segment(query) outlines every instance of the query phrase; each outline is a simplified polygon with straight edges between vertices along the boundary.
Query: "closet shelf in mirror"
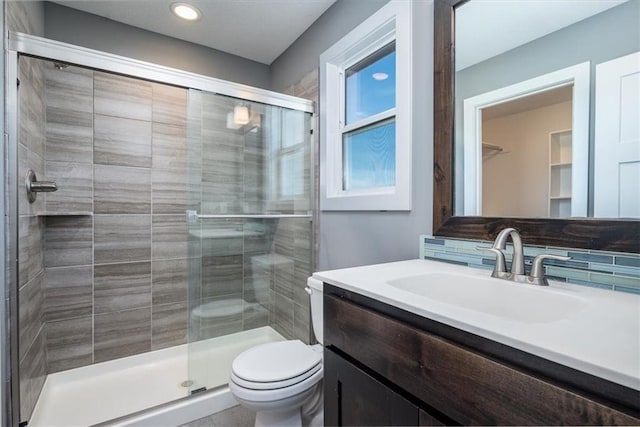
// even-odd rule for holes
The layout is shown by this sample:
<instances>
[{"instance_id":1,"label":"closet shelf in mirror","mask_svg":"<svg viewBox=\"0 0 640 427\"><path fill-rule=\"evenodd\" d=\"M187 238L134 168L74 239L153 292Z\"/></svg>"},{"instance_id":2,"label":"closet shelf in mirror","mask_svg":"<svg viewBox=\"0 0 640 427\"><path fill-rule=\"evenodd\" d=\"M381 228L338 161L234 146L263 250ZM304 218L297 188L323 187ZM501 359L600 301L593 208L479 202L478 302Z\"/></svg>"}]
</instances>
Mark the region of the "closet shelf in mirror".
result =
<instances>
[{"instance_id":1,"label":"closet shelf in mirror","mask_svg":"<svg viewBox=\"0 0 640 427\"><path fill-rule=\"evenodd\" d=\"M61 211L42 211L44 212L39 212L38 211L37 216L43 216L41 217L48 216L93 216L93 212L87 211L67 211L69 212Z\"/></svg>"}]
</instances>

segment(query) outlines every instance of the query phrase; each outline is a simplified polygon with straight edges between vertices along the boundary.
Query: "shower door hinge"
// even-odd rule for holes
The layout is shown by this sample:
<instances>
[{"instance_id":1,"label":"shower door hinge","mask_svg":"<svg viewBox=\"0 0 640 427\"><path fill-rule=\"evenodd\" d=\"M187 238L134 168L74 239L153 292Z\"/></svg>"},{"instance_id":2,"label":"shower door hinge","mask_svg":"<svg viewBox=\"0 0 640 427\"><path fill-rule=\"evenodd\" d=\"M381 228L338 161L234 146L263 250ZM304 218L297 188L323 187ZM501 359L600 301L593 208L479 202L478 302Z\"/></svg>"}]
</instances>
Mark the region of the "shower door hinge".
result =
<instances>
[{"instance_id":1,"label":"shower door hinge","mask_svg":"<svg viewBox=\"0 0 640 427\"><path fill-rule=\"evenodd\" d=\"M19 423L19 427L26 427L28 424L28 419L27 421L23 421Z\"/></svg>"},{"instance_id":2,"label":"shower door hinge","mask_svg":"<svg viewBox=\"0 0 640 427\"><path fill-rule=\"evenodd\" d=\"M20 83L20 79L19 78L15 79L17 80L17 85L19 88L21 81Z\"/></svg>"}]
</instances>

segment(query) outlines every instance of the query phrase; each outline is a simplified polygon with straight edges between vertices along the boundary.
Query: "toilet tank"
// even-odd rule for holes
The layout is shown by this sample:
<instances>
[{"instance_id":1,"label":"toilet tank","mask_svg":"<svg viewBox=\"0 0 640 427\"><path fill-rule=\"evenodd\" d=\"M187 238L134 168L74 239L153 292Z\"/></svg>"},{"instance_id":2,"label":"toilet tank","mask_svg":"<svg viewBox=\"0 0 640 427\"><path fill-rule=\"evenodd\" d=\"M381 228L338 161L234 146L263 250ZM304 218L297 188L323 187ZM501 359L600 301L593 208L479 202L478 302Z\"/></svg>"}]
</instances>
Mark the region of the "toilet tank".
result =
<instances>
[{"instance_id":1,"label":"toilet tank","mask_svg":"<svg viewBox=\"0 0 640 427\"><path fill-rule=\"evenodd\" d=\"M315 336L318 343L323 344L323 282L310 276L307 281L307 287L306 289L310 296L310 305L311 309L312 325Z\"/></svg>"}]
</instances>

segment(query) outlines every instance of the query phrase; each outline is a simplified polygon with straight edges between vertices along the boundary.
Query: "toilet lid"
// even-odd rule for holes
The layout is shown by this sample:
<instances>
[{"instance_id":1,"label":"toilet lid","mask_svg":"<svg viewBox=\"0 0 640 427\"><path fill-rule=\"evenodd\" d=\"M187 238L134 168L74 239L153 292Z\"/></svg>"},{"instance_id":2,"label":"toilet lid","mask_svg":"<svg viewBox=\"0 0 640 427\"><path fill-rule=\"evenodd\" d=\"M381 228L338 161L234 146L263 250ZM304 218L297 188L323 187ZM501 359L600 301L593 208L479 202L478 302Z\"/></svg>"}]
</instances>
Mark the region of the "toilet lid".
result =
<instances>
[{"instance_id":1,"label":"toilet lid","mask_svg":"<svg viewBox=\"0 0 640 427\"><path fill-rule=\"evenodd\" d=\"M232 371L238 377L248 381L257 382L274 382L281 381L301 375L320 363L323 355L314 351L308 346L298 340L291 340L260 345L245 351L235 358L232 365Z\"/></svg>"}]
</instances>

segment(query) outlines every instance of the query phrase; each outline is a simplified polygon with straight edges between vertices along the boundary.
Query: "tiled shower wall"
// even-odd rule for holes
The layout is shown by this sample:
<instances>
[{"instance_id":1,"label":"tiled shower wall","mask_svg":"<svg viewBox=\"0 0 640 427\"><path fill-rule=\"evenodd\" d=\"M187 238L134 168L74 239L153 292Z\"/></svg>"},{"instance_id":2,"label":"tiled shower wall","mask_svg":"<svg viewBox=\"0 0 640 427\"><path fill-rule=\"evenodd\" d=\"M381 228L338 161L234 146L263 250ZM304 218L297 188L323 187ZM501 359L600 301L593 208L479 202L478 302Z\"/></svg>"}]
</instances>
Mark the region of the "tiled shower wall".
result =
<instances>
[{"instance_id":1,"label":"tiled shower wall","mask_svg":"<svg viewBox=\"0 0 640 427\"><path fill-rule=\"evenodd\" d=\"M524 249L525 263L530 264L534 257L541 254L551 254L572 257L570 261L562 261L550 260L545 261L545 274L550 279L570 283L618 291L636 293L640 294L640 254L611 252L581 249L550 247L545 247L526 245ZM475 268L492 269L495 264L495 256L489 253L477 250L478 246L489 248L493 242L473 240L435 238L431 236L420 236L420 257L464 265ZM506 256L508 262L511 262L512 246L508 245Z\"/></svg>"}]
</instances>

